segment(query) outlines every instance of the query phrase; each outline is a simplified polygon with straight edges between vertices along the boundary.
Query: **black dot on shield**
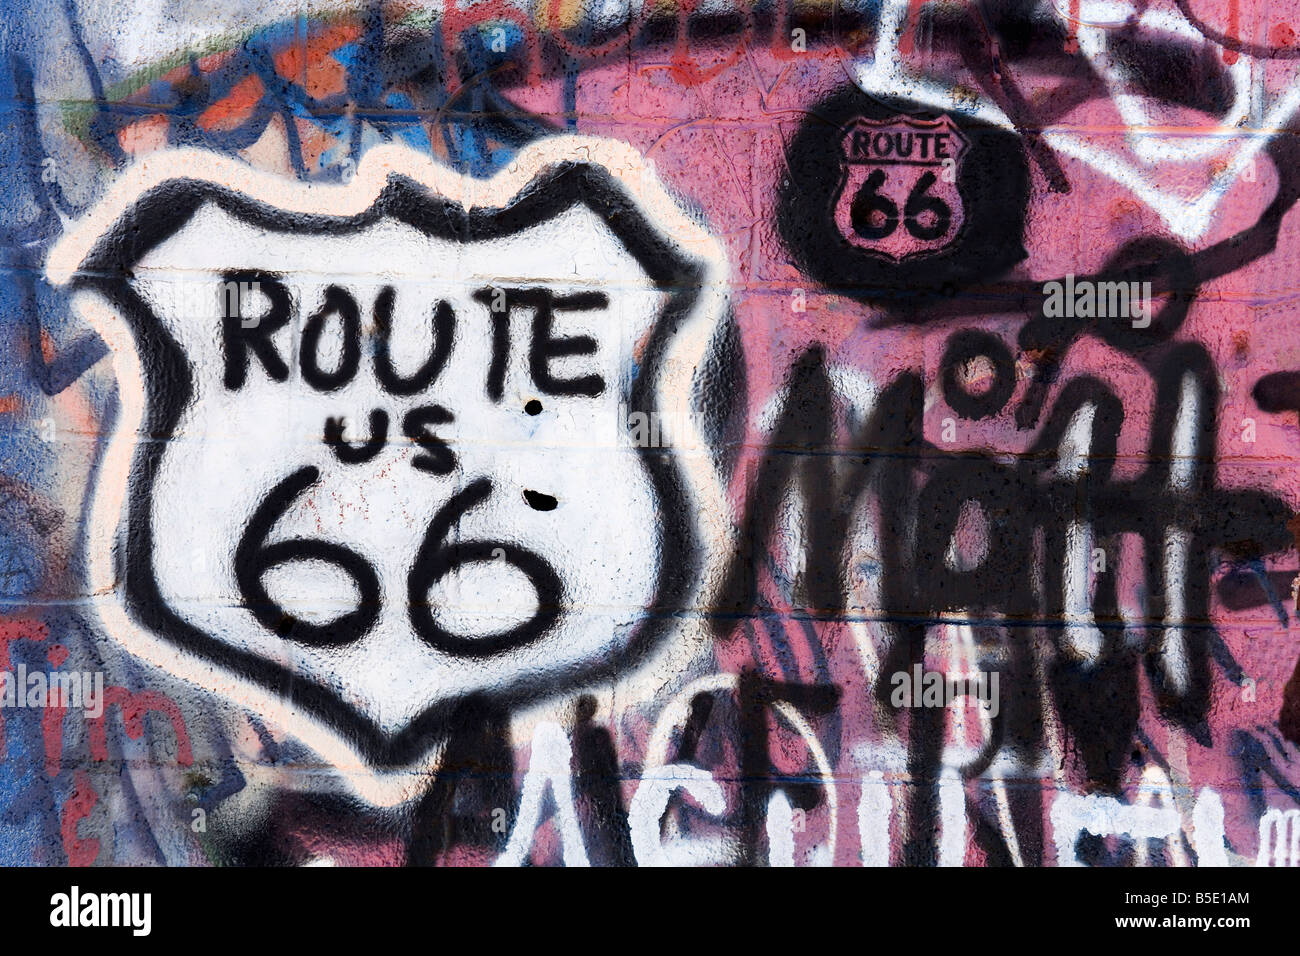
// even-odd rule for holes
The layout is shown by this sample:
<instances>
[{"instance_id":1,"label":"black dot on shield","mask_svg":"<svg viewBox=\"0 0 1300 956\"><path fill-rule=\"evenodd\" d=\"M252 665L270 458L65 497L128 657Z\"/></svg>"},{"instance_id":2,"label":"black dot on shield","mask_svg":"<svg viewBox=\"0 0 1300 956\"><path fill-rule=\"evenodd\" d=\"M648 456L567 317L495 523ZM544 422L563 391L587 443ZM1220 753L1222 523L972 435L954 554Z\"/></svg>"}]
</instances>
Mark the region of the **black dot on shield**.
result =
<instances>
[{"instance_id":1,"label":"black dot on shield","mask_svg":"<svg viewBox=\"0 0 1300 956\"><path fill-rule=\"evenodd\" d=\"M525 490L523 494L526 501L534 510L541 511L550 511L555 509L558 503L556 498L546 494L530 490Z\"/></svg>"},{"instance_id":2,"label":"black dot on shield","mask_svg":"<svg viewBox=\"0 0 1300 956\"><path fill-rule=\"evenodd\" d=\"M531 399L525 404L524 409L528 415L533 416L540 414L543 409L542 403L536 399Z\"/></svg>"}]
</instances>

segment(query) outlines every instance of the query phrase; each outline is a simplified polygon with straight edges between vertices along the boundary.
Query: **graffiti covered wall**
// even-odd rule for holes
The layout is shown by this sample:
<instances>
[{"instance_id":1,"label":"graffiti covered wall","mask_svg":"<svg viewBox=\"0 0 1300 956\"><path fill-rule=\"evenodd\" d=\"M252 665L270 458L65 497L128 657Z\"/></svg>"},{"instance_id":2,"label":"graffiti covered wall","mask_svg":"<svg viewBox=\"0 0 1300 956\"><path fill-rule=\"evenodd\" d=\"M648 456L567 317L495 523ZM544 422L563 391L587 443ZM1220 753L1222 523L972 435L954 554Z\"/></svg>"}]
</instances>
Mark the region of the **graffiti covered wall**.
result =
<instances>
[{"instance_id":1,"label":"graffiti covered wall","mask_svg":"<svg viewBox=\"0 0 1300 956\"><path fill-rule=\"evenodd\" d=\"M1254 0L810 0L806 2L315 4L37 0L5 6L0 408L0 863L49 864L1300 866L1299 337L1290 331L1300 192L1300 3Z\"/></svg>"}]
</instances>

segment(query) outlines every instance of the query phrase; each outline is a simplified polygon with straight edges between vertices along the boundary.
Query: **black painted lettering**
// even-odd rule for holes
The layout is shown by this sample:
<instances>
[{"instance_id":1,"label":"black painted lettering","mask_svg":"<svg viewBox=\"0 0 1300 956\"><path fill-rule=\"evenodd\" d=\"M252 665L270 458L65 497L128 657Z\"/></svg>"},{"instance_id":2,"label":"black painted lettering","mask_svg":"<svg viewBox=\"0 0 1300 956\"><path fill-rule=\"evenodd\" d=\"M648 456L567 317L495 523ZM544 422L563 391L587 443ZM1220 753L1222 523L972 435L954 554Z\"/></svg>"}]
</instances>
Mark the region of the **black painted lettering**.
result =
<instances>
[{"instance_id":1,"label":"black painted lettering","mask_svg":"<svg viewBox=\"0 0 1300 956\"><path fill-rule=\"evenodd\" d=\"M300 362L304 380L319 391L334 391L351 381L359 367L361 357L359 308L352 295L340 287L332 285L327 288L321 308L308 319L303 332ZM338 315L342 323L343 339L342 355L337 368L331 371L320 368L319 350L327 319L334 314Z\"/></svg>"},{"instance_id":2,"label":"black painted lettering","mask_svg":"<svg viewBox=\"0 0 1300 956\"><path fill-rule=\"evenodd\" d=\"M272 336L292 320L293 304L288 288L273 275L257 271L231 271L223 274L222 283L236 283L239 288L247 288L254 285L269 298L270 306L266 313L259 317L243 314L248 305L241 300L237 309L226 309L222 318L222 333L224 360L224 384L227 389L240 390L246 381L250 352L256 355L269 377L278 383L288 380L289 368L272 341Z\"/></svg>"},{"instance_id":3,"label":"black painted lettering","mask_svg":"<svg viewBox=\"0 0 1300 956\"><path fill-rule=\"evenodd\" d=\"M374 305L374 318L378 334L375 345L375 372L380 385L390 394L402 396L417 394L431 386L445 366L450 354L455 333L456 317L451 305L442 299L438 302L431 320L433 342L429 356L418 370L408 377L400 375L392 365L391 351L392 317L395 293L391 286L386 286L379 292Z\"/></svg>"}]
</instances>

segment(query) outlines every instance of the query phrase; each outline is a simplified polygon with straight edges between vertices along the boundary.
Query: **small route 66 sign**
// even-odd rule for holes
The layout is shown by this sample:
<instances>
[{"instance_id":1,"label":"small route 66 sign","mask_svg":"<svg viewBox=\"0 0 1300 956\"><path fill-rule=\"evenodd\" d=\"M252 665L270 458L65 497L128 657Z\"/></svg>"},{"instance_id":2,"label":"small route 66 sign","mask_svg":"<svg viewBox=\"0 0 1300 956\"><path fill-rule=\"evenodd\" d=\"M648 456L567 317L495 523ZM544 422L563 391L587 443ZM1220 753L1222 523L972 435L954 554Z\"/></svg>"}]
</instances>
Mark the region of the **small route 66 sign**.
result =
<instances>
[{"instance_id":1,"label":"small route 66 sign","mask_svg":"<svg viewBox=\"0 0 1300 956\"><path fill-rule=\"evenodd\" d=\"M834 220L841 235L855 247L894 261L934 253L950 247L960 234L965 212L957 186L960 163L970 144L947 115L934 120L923 120L901 115L881 121L858 117L843 128L841 138L843 174L834 209Z\"/></svg>"}]
</instances>

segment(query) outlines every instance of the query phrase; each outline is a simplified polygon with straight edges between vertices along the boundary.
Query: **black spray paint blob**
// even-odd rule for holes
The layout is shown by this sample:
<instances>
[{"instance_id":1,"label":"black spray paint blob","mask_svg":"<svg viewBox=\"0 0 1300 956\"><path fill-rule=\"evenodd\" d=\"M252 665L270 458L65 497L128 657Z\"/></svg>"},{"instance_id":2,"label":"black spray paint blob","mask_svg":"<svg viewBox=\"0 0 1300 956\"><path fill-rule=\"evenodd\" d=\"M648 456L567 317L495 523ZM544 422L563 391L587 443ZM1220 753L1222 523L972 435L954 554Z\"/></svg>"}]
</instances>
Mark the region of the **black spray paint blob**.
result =
<instances>
[{"instance_id":1,"label":"black spray paint blob","mask_svg":"<svg viewBox=\"0 0 1300 956\"><path fill-rule=\"evenodd\" d=\"M847 86L812 108L786 150L787 172L780 185L776 215L776 229L796 266L829 291L908 312L939 296L950 296L973 283L993 281L1027 256L1022 237L1029 192L1029 172L1021 139L1016 133L957 114L946 114L906 99L867 95L855 86ZM894 119L933 122L947 115L969 144L956 167L956 187L964 209L964 217L953 243L940 250L903 257L901 261L856 246L845 239L835 221L835 207L847 178L841 143L845 128L859 118L873 124Z\"/></svg>"},{"instance_id":2,"label":"black spray paint blob","mask_svg":"<svg viewBox=\"0 0 1300 956\"><path fill-rule=\"evenodd\" d=\"M557 499L553 496L531 490L524 490L523 496L529 506L535 510L544 512L553 510L557 507L558 503Z\"/></svg>"}]
</instances>

